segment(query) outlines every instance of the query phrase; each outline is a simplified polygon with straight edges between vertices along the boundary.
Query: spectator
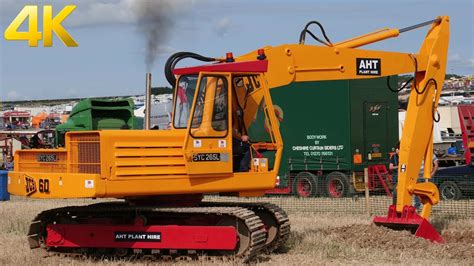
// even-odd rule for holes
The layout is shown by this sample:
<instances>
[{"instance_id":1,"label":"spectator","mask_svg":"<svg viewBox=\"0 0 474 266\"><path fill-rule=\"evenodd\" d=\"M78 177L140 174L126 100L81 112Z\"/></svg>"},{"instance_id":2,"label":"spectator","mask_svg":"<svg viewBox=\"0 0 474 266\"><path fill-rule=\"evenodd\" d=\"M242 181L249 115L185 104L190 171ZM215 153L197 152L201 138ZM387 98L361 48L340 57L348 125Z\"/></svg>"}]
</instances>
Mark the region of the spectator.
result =
<instances>
[{"instance_id":1,"label":"spectator","mask_svg":"<svg viewBox=\"0 0 474 266\"><path fill-rule=\"evenodd\" d=\"M29 141L27 137L23 135L21 136L20 136L19 140L21 144L22 149L28 149L30 148L29 143Z\"/></svg>"},{"instance_id":2,"label":"spectator","mask_svg":"<svg viewBox=\"0 0 474 266\"><path fill-rule=\"evenodd\" d=\"M397 192L398 174L399 154L399 143L397 143L394 148L395 149L395 153L390 157L389 170L391 172L392 176L393 189L392 194L393 199L391 204L395 205L397 200Z\"/></svg>"},{"instance_id":3,"label":"spectator","mask_svg":"<svg viewBox=\"0 0 474 266\"><path fill-rule=\"evenodd\" d=\"M449 149L448 147L447 154L450 157L456 157L457 155L457 149L454 143L452 143L450 147Z\"/></svg>"},{"instance_id":4,"label":"spectator","mask_svg":"<svg viewBox=\"0 0 474 266\"><path fill-rule=\"evenodd\" d=\"M35 148L41 148L43 143L42 142L37 132L36 134L34 134L31 138L29 143L30 147L34 149Z\"/></svg>"},{"instance_id":5,"label":"spectator","mask_svg":"<svg viewBox=\"0 0 474 266\"><path fill-rule=\"evenodd\" d=\"M439 164L438 163L438 159L436 155L434 154L433 153L432 164L432 170L430 174L431 179L435 174L438 169ZM424 161L422 161L420 172L421 177L419 179L418 177L417 183L425 182L429 182L429 179L423 177L424 171ZM414 207L419 211L421 210L422 206L422 204L419 198L420 197L415 196L415 202Z\"/></svg>"},{"instance_id":6,"label":"spectator","mask_svg":"<svg viewBox=\"0 0 474 266\"><path fill-rule=\"evenodd\" d=\"M7 170L8 171L13 171L14 166L13 163L12 157L9 155L6 156L6 160L3 164L3 169Z\"/></svg>"},{"instance_id":7,"label":"spectator","mask_svg":"<svg viewBox=\"0 0 474 266\"><path fill-rule=\"evenodd\" d=\"M178 117L174 119L175 126L182 127L186 127L188 119L191 106L189 102L188 101L188 94L190 90L188 89L189 83L188 77L184 77L179 80L179 83L176 94L178 99L175 104L178 104L177 115ZM192 95L191 98L192 100Z\"/></svg>"},{"instance_id":8,"label":"spectator","mask_svg":"<svg viewBox=\"0 0 474 266\"><path fill-rule=\"evenodd\" d=\"M0 170L6 170L6 169L5 166L6 168L5 162L6 164L7 152L5 151L3 151L2 155L2 159L3 161L0 165Z\"/></svg>"}]
</instances>

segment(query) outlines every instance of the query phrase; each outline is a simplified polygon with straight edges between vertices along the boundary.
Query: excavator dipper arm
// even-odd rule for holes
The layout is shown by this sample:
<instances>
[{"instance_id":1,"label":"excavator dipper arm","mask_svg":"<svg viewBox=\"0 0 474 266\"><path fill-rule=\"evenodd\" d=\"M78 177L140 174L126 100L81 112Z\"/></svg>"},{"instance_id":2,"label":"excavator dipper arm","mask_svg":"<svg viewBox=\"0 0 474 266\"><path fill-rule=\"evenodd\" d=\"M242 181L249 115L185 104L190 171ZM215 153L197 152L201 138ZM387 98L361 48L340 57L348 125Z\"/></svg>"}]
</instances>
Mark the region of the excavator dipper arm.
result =
<instances>
[{"instance_id":1,"label":"excavator dipper arm","mask_svg":"<svg viewBox=\"0 0 474 266\"><path fill-rule=\"evenodd\" d=\"M424 159L425 164L424 172L424 178L431 178L430 174L432 167L432 161L433 151L432 142L433 120L436 120L436 111L445 76L449 35L449 18L443 17L439 23L431 28L419 52L421 58L425 60L426 70L422 72L416 72L414 84L411 91L404 128L401 141L399 160L400 160L398 172L399 179L397 205L397 212L402 212L403 206L410 205L413 195L419 196L424 204L422 215L425 219L429 217L431 206L439 202L439 194L436 186L432 183L417 183L421 164Z\"/></svg>"},{"instance_id":2,"label":"excavator dipper arm","mask_svg":"<svg viewBox=\"0 0 474 266\"><path fill-rule=\"evenodd\" d=\"M400 145L397 192L397 204L390 207L388 217L375 217L374 222L379 225L383 225L395 229L403 229L410 228L417 235L438 242L444 242L436 231L427 221L430 215L432 206L439 202L439 192L436 186L430 182L417 183L422 162L424 160L424 178L431 178L433 147L433 121L438 119L436 111L445 76L449 36L449 17L440 17L432 22L432 26L427 35L416 59L417 63L427 66L422 72L417 69L411 91ZM423 209L420 217L411 205L413 196L418 196L423 204Z\"/></svg>"}]
</instances>

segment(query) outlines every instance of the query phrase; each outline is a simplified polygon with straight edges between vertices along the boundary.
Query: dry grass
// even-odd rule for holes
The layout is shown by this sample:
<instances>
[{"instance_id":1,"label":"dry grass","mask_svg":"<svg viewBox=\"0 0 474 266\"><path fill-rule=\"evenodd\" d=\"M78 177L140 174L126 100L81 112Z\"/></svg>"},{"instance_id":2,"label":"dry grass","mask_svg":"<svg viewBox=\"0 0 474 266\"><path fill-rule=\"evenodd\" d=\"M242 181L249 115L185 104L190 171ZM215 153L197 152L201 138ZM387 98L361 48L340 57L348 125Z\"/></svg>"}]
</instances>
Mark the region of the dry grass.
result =
<instances>
[{"instance_id":1,"label":"dry grass","mask_svg":"<svg viewBox=\"0 0 474 266\"><path fill-rule=\"evenodd\" d=\"M292 224L292 234L284 252L260 257L257 264L268 265L359 264L459 264L472 265L474 261L474 218L455 219L438 216L433 221L441 230L448 243L444 245L438 245L416 238L405 232L398 232L370 225L370 219L363 215L357 214L346 214L301 212L297 209L289 209L289 213ZM87 259L77 259L57 257L44 257L38 252L32 251L28 248L25 235L30 222L36 214L43 210L62 206L90 204L96 202L92 200L70 200L64 201L43 200L29 200L13 197L11 202L0 202L0 265L16 265L20 263L24 265L50 264L57 265L126 265L151 264L147 261L115 260L109 261L105 260L95 261ZM189 262L177 261L159 263L164 264L209 265L231 265L238 264L239 261L225 261L213 258L203 258Z\"/></svg>"},{"instance_id":2,"label":"dry grass","mask_svg":"<svg viewBox=\"0 0 474 266\"><path fill-rule=\"evenodd\" d=\"M325 197L307 198L300 198L284 196L280 197L248 198L238 198L226 197L208 196L205 200L214 201L263 201L275 204L291 212L326 213L355 214L366 214L366 207L365 198L357 196L351 197L334 199ZM433 207L433 215L456 217L460 218L465 217L469 217L474 218L474 199L465 199L467 200L447 201L442 201ZM370 207L370 212L375 215L386 215L389 204L392 204L392 198L385 196L371 196L369 201Z\"/></svg>"}]
</instances>

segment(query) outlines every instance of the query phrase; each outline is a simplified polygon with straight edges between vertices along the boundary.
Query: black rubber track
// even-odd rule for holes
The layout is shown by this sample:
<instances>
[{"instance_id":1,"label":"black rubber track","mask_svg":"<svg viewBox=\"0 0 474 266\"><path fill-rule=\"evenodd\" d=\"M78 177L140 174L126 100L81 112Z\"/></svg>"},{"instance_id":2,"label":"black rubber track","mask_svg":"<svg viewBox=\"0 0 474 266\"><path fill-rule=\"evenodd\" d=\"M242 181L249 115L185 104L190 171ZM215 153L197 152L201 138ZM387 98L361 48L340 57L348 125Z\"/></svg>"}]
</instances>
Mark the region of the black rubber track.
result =
<instances>
[{"instance_id":1,"label":"black rubber track","mask_svg":"<svg viewBox=\"0 0 474 266\"><path fill-rule=\"evenodd\" d=\"M219 206L181 207L166 208L151 206L132 206L123 202L110 202L106 203L101 203L85 206L78 206L66 207L48 210L38 214L31 224L28 233L28 239L31 249L39 248L45 250L51 255L60 255L85 256L97 254L103 251L95 248L54 248L45 246L46 230L47 224L58 223L74 223L82 218L125 217L133 217L138 215L162 217L169 215L180 215L186 217L193 217L197 216L205 218L207 217L226 216L244 223L250 235L249 247L241 254L237 256L233 255L229 257L236 257L244 262L248 262L252 260L267 249L265 245L266 241L266 232L262 220L249 208L234 206ZM186 254L200 254L205 252L196 250L177 251L175 250L159 250L157 253L161 255L166 255L166 258ZM142 254L148 254L148 251L134 250L125 250L125 253L135 256ZM110 249L109 252L113 255L118 250Z\"/></svg>"}]
</instances>

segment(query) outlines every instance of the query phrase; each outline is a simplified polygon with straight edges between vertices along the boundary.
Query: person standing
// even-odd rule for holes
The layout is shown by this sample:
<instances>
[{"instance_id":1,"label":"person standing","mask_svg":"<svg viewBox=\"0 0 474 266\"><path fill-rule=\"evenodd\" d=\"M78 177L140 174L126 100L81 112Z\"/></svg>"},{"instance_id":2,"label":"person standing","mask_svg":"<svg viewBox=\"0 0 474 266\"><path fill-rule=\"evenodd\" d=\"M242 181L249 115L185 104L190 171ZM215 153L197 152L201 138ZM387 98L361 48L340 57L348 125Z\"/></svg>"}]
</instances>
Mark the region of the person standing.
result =
<instances>
[{"instance_id":1,"label":"person standing","mask_svg":"<svg viewBox=\"0 0 474 266\"><path fill-rule=\"evenodd\" d=\"M37 132L36 134L35 134L30 138L29 143L30 147L33 149L42 148L42 144L43 144Z\"/></svg>"},{"instance_id":2,"label":"person standing","mask_svg":"<svg viewBox=\"0 0 474 266\"><path fill-rule=\"evenodd\" d=\"M189 112L191 107L189 102L188 101L188 96L187 96L189 81L186 77L182 77L184 78L180 79L176 94L178 99L177 98L176 104L177 104L179 108L177 114L178 116L177 121L175 118L175 126L182 127L186 127L189 116Z\"/></svg>"},{"instance_id":3,"label":"person standing","mask_svg":"<svg viewBox=\"0 0 474 266\"><path fill-rule=\"evenodd\" d=\"M395 153L390 157L389 170L391 172L392 176L393 191L392 192L392 204L395 205L397 201L397 192L398 174L399 154L399 143L397 143L394 148L395 149Z\"/></svg>"},{"instance_id":4,"label":"person standing","mask_svg":"<svg viewBox=\"0 0 474 266\"><path fill-rule=\"evenodd\" d=\"M432 169L431 171L430 176L432 179L438 169L439 165L437 156L435 155L437 154L433 154L432 161ZM424 161L422 161L420 172L421 177L418 178L417 183L428 182L429 182L430 179L429 178L425 178L423 177L424 171ZM415 200L414 206L419 212L422 207L422 204L419 198L415 196Z\"/></svg>"},{"instance_id":5,"label":"person standing","mask_svg":"<svg viewBox=\"0 0 474 266\"><path fill-rule=\"evenodd\" d=\"M13 160L11 155L7 155L6 158L6 160L3 165L3 168L8 171L13 171L14 167Z\"/></svg>"},{"instance_id":6,"label":"person standing","mask_svg":"<svg viewBox=\"0 0 474 266\"><path fill-rule=\"evenodd\" d=\"M457 149L455 144L453 142L450 146L450 148L448 148L447 152L447 156L450 157L457 157Z\"/></svg>"}]
</instances>

